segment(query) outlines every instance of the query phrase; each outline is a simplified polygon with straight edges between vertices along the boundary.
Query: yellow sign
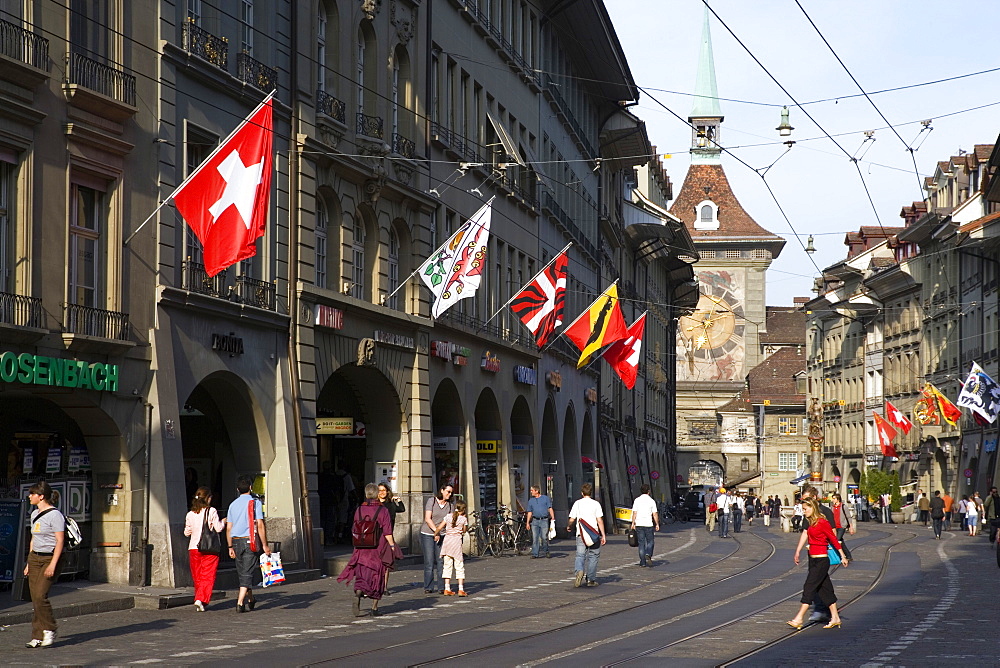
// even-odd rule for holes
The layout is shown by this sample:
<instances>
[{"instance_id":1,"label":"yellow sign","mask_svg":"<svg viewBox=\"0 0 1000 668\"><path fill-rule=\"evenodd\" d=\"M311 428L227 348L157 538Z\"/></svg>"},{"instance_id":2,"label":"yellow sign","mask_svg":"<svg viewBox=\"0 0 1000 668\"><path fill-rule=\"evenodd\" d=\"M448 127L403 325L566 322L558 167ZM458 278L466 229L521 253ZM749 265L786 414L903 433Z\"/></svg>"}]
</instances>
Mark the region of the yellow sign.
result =
<instances>
[{"instance_id":1,"label":"yellow sign","mask_svg":"<svg viewBox=\"0 0 1000 668\"><path fill-rule=\"evenodd\" d=\"M624 507L618 507L616 506L614 510L616 519L628 522L631 522L632 518L632 509Z\"/></svg>"},{"instance_id":2,"label":"yellow sign","mask_svg":"<svg viewBox=\"0 0 1000 668\"><path fill-rule=\"evenodd\" d=\"M497 454L499 450L500 442L499 440L477 440L477 454Z\"/></svg>"},{"instance_id":3,"label":"yellow sign","mask_svg":"<svg viewBox=\"0 0 1000 668\"><path fill-rule=\"evenodd\" d=\"M354 435L354 419L351 417L337 417L335 418L316 418L316 424L317 434L339 434Z\"/></svg>"}]
</instances>

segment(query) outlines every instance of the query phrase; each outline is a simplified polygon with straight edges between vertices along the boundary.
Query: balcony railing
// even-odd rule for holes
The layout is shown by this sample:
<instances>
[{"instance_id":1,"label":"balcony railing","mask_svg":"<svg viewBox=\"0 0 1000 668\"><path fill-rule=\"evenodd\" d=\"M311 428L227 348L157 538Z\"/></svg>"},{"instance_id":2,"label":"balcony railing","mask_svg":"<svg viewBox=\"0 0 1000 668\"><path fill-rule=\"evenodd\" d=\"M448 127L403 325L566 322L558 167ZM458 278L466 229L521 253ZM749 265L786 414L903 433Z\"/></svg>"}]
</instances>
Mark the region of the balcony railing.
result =
<instances>
[{"instance_id":1,"label":"balcony railing","mask_svg":"<svg viewBox=\"0 0 1000 668\"><path fill-rule=\"evenodd\" d=\"M371 138L382 139L384 135L383 124L383 119L380 117L367 115L359 112L357 115L357 130L358 134Z\"/></svg>"},{"instance_id":2,"label":"balcony railing","mask_svg":"<svg viewBox=\"0 0 1000 668\"><path fill-rule=\"evenodd\" d=\"M50 65L48 54L48 40L12 23L0 20L0 54L15 59L42 70L49 71Z\"/></svg>"},{"instance_id":3,"label":"balcony railing","mask_svg":"<svg viewBox=\"0 0 1000 668\"><path fill-rule=\"evenodd\" d=\"M69 83L78 85L133 107L136 105L136 77L132 75L78 53L73 52L69 57Z\"/></svg>"},{"instance_id":4,"label":"balcony railing","mask_svg":"<svg viewBox=\"0 0 1000 668\"><path fill-rule=\"evenodd\" d=\"M558 89L559 88L550 75L544 73L543 84L546 91L550 94L565 116L570 126L591 158L595 157L599 155L590 142L588 137L573 114L571 108L564 99Z\"/></svg>"},{"instance_id":5,"label":"balcony railing","mask_svg":"<svg viewBox=\"0 0 1000 668\"><path fill-rule=\"evenodd\" d=\"M392 151L397 154L407 158L413 158L415 155L415 143L411 140L398 133L392 133Z\"/></svg>"},{"instance_id":6,"label":"balcony railing","mask_svg":"<svg viewBox=\"0 0 1000 668\"><path fill-rule=\"evenodd\" d=\"M228 40L223 37L218 37L201 28L189 19L188 23L184 24L184 47L188 52L201 58L221 69L228 70Z\"/></svg>"},{"instance_id":7,"label":"balcony railing","mask_svg":"<svg viewBox=\"0 0 1000 668\"><path fill-rule=\"evenodd\" d=\"M184 289L200 294L216 297L225 297L229 295L226 288L228 271L224 271L213 276L209 276L203 264L189 260L183 263L183 285Z\"/></svg>"},{"instance_id":8,"label":"balcony railing","mask_svg":"<svg viewBox=\"0 0 1000 668\"><path fill-rule=\"evenodd\" d=\"M129 341L129 314L110 311L73 304L65 304L64 311L63 332L114 340Z\"/></svg>"},{"instance_id":9,"label":"balcony railing","mask_svg":"<svg viewBox=\"0 0 1000 668\"><path fill-rule=\"evenodd\" d=\"M484 156L491 155L491 151L477 143L436 122L431 122L431 137L443 144L459 155L466 162L475 163L490 164L490 160Z\"/></svg>"},{"instance_id":10,"label":"balcony railing","mask_svg":"<svg viewBox=\"0 0 1000 668\"><path fill-rule=\"evenodd\" d=\"M590 254L593 259L598 260L600 255L596 246L592 240L586 236L583 232L570 217L556 202L553 196L548 192L544 192L542 202L543 208L548 208L551 214L567 231L570 235L584 250Z\"/></svg>"},{"instance_id":11,"label":"balcony railing","mask_svg":"<svg viewBox=\"0 0 1000 668\"><path fill-rule=\"evenodd\" d=\"M346 106L344 102L322 90L317 90L317 110L342 124L346 124Z\"/></svg>"},{"instance_id":12,"label":"balcony railing","mask_svg":"<svg viewBox=\"0 0 1000 668\"><path fill-rule=\"evenodd\" d=\"M16 326L38 328L42 328L42 311L40 299L13 294L0 292L0 323Z\"/></svg>"},{"instance_id":13,"label":"balcony railing","mask_svg":"<svg viewBox=\"0 0 1000 668\"><path fill-rule=\"evenodd\" d=\"M249 84L263 92L269 93L277 88L277 82L278 74L277 70L269 67L245 53L239 53L237 57L238 78L245 83Z\"/></svg>"},{"instance_id":14,"label":"balcony railing","mask_svg":"<svg viewBox=\"0 0 1000 668\"><path fill-rule=\"evenodd\" d=\"M235 297L240 303L262 309L276 311L276 289L275 284L239 275L236 280L235 291Z\"/></svg>"},{"instance_id":15,"label":"balcony railing","mask_svg":"<svg viewBox=\"0 0 1000 668\"><path fill-rule=\"evenodd\" d=\"M533 350L537 348L534 338L525 330L519 326L512 328L507 328L496 322L484 325L482 320L475 316L458 312L453 309L441 315L437 320L457 325L478 334L485 332L495 338L505 342L529 348Z\"/></svg>"}]
</instances>

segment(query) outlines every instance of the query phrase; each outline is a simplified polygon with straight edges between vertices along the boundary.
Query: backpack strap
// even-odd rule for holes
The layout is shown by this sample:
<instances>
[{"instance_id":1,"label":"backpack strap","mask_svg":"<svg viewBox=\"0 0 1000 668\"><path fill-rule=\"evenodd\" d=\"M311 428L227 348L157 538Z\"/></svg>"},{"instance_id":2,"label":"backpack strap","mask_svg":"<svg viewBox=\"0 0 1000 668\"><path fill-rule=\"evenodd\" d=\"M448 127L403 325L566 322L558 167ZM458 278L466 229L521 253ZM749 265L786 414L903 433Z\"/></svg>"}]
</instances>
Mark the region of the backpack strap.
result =
<instances>
[{"instance_id":1,"label":"backpack strap","mask_svg":"<svg viewBox=\"0 0 1000 668\"><path fill-rule=\"evenodd\" d=\"M34 521L38 521L40 518L49 513L58 509L54 508L56 507L52 507L42 511L35 517Z\"/></svg>"}]
</instances>

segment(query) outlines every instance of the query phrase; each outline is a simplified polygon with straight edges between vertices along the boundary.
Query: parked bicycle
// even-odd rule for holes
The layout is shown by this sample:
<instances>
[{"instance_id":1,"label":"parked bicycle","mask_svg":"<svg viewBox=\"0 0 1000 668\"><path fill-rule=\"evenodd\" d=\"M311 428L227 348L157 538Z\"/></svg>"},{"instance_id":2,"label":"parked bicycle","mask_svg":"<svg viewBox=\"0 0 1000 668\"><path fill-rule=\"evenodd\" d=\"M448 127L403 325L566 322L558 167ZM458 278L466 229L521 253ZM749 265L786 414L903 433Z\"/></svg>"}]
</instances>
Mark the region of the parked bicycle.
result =
<instances>
[{"instance_id":1,"label":"parked bicycle","mask_svg":"<svg viewBox=\"0 0 1000 668\"><path fill-rule=\"evenodd\" d=\"M513 550L517 556L530 550L531 540L530 531L524 526L526 513L522 513L512 516L508 506L500 504L497 511L484 510L471 512L476 523L468 529L473 541L472 553L480 557L488 553L496 557L502 556L507 550Z\"/></svg>"}]
</instances>

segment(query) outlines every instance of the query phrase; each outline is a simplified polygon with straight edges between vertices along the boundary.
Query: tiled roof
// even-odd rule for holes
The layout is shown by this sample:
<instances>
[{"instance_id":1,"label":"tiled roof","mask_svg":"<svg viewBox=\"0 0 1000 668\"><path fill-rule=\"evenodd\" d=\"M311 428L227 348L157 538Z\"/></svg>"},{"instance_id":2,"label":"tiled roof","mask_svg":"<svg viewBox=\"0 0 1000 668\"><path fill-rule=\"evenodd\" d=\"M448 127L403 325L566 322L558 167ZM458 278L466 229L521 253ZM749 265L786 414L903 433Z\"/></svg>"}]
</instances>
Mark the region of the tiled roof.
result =
<instances>
[{"instance_id":1,"label":"tiled roof","mask_svg":"<svg viewBox=\"0 0 1000 668\"><path fill-rule=\"evenodd\" d=\"M751 413L753 409L751 402L740 393L731 400L717 409L718 412L723 413L731 413L736 412L747 413Z\"/></svg>"},{"instance_id":2,"label":"tiled roof","mask_svg":"<svg viewBox=\"0 0 1000 668\"><path fill-rule=\"evenodd\" d=\"M785 307L767 306L766 311L766 331L760 332L759 339L761 344L768 345L804 345L806 341L806 321L805 314L799 307Z\"/></svg>"},{"instance_id":3,"label":"tiled roof","mask_svg":"<svg viewBox=\"0 0 1000 668\"><path fill-rule=\"evenodd\" d=\"M762 404L764 400L769 400L772 405L805 405L806 396L797 392L794 375L806 369L806 356L802 346L782 348L752 369L748 377L749 392L744 392L745 397L751 404Z\"/></svg>"},{"instance_id":4,"label":"tiled roof","mask_svg":"<svg viewBox=\"0 0 1000 668\"><path fill-rule=\"evenodd\" d=\"M1000 212L995 212L965 224L959 227L959 232L968 232L979 228L994 221L1000 220Z\"/></svg>"},{"instance_id":5,"label":"tiled roof","mask_svg":"<svg viewBox=\"0 0 1000 668\"><path fill-rule=\"evenodd\" d=\"M978 161L984 162L988 160L994 148L995 144L975 144L973 152Z\"/></svg>"},{"instance_id":6,"label":"tiled roof","mask_svg":"<svg viewBox=\"0 0 1000 668\"><path fill-rule=\"evenodd\" d=\"M670 208L670 213L682 220L689 230L695 242L714 237L742 237L748 240L763 240L774 241L782 238L763 228L744 210L732 190L722 166L717 164L694 164L690 167L677 198ZM719 230L696 230L694 225L697 215L696 206L704 200L711 200L718 208Z\"/></svg>"}]
</instances>

